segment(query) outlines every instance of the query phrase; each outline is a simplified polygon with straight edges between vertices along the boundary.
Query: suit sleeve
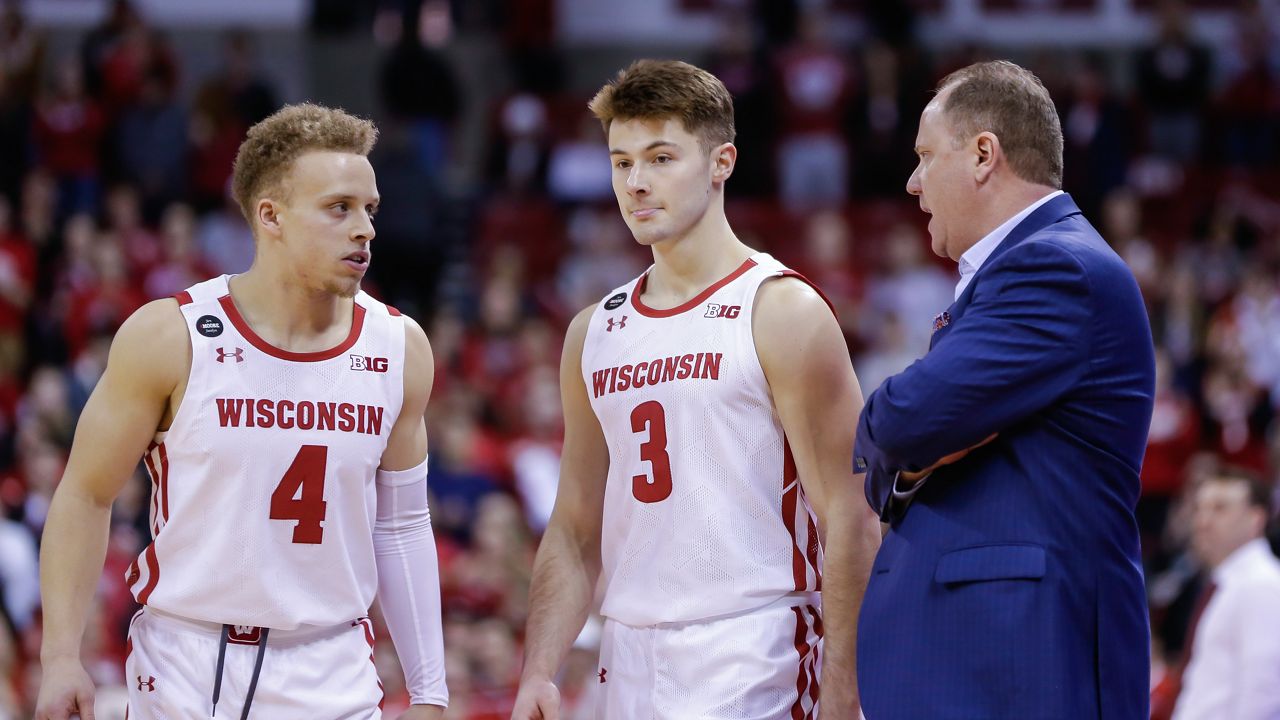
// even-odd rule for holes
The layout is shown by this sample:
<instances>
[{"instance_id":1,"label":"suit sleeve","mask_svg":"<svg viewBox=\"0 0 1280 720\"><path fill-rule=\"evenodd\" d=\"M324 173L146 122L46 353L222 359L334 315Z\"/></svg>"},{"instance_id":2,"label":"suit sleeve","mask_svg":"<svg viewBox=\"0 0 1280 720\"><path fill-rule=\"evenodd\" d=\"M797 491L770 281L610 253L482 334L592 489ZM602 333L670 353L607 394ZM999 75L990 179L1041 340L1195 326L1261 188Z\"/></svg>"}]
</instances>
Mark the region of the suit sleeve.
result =
<instances>
[{"instance_id":1,"label":"suit sleeve","mask_svg":"<svg viewBox=\"0 0 1280 720\"><path fill-rule=\"evenodd\" d=\"M1067 249L1044 242L1024 242L998 258L983 274L964 313L926 356L889 380L869 397L859 421L855 464L865 464L868 472L890 477L900 470L921 470L946 455L968 448L994 433L1003 432L1057 401L1081 380L1087 368L1094 300L1085 267ZM870 499L874 507L883 507L884 498Z\"/></svg>"}]
</instances>

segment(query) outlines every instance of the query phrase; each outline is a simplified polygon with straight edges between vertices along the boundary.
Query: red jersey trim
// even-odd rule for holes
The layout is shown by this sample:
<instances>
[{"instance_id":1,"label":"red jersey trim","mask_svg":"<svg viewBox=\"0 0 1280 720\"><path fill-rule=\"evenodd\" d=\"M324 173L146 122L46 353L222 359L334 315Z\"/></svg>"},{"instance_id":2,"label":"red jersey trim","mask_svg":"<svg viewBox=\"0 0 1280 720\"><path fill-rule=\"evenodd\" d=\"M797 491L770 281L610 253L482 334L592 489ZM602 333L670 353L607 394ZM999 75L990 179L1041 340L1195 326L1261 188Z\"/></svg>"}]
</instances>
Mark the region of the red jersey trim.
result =
<instances>
[{"instance_id":1,"label":"red jersey trim","mask_svg":"<svg viewBox=\"0 0 1280 720\"><path fill-rule=\"evenodd\" d=\"M394 317L398 317L403 314L396 308L387 304L386 307L390 315Z\"/></svg>"},{"instance_id":2,"label":"red jersey trim","mask_svg":"<svg viewBox=\"0 0 1280 720\"><path fill-rule=\"evenodd\" d=\"M710 286L693 298L678 306L668 309L655 309L647 306L639 299L647 284L648 271L637 280L632 293L631 298L633 308L643 316L654 318L668 318L688 311L698 306L707 300L713 294L757 265L753 259L747 259L736 269L728 275Z\"/></svg>"},{"instance_id":3,"label":"red jersey trim","mask_svg":"<svg viewBox=\"0 0 1280 720\"><path fill-rule=\"evenodd\" d=\"M838 320L838 314L832 302L817 285L802 274L791 269L787 269L780 273L780 277L793 277L802 281L814 289L819 295L831 310Z\"/></svg>"},{"instance_id":4,"label":"red jersey trim","mask_svg":"<svg viewBox=\"0 0 1280 720\"><path fill-rule=\"evenodd\" d=\"M185 290L173 296L178 302L180 306L190 304L193 300L189 292L185 291Z\"/></svg>"},{"instance_id":5,"label":"red jersey trim","mask_svg":"<svg viewBox=\"0 0 1280 720\"><path fill-rule=\"evenodd\" d=\"M354 303L353 316L350 331L346 339L339 345L327 350L302 353L289 351L275 347L255 333L238 311L230 294L219 297L219 302L234 327L249 343L259 350L273 357L294 362L318 362L332 359L346 352L355 344L361 333L366 312L365 308L358 303Z\"/></svg>"}]
</instances>

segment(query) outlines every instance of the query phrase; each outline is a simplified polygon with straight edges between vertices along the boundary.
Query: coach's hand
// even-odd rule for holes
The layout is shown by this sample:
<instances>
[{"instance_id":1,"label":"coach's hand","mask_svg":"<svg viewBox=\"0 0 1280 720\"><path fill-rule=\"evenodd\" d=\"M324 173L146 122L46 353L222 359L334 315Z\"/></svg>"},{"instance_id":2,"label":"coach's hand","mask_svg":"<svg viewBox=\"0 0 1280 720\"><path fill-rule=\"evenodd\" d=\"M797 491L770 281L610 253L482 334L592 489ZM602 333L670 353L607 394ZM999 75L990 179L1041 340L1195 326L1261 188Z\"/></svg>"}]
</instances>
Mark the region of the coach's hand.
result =
<instances>
[{"instance_id":1,"label":"coach's hand","mask_svg":"<svg viewBox=\"0 0 1280 720\"><path fill-rule=\"evenodd\" d=\"M557 687L549 680L523 682L519 689L512 715L510 720L560 720L560 694Z\"/></svg>"},{"instance_id":2,"label":"coach's hand","mask_svg":"<svg viewBox=\"0 0 1280 720\"><path fill-rule=\"evenodd\" d=\"M38 720L67 720L78 717L82 720L95 720L94 706L95 690L92 681L77 658L54 659L44 664L43 675L34 718Z\"/></svg>"},{"instance_id":3,"label":"coach's hand","mask_svg":"<svg viewBox=\"0 0 1280 720\"><path fill-rule=\"evenodd\" d=\"M411 706L398 716L398 720L439 720L443 718L444 708L436 705L416 704Z\"/></svg>"}]
</instances>

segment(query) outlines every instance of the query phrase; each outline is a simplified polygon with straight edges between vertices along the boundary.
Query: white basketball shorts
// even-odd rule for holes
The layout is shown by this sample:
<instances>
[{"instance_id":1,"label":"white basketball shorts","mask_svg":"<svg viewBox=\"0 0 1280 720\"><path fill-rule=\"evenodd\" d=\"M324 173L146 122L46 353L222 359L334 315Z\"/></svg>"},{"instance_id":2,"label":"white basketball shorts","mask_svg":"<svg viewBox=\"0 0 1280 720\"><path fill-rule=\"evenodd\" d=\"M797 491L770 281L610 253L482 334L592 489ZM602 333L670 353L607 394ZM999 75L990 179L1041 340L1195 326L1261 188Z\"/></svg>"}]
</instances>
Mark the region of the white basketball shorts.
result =
<instances>
[{"instance_id":1,"label":"white basketball shorts","mask_svg":"<svg viewBox=\"0 0 1280 720\"><path fill-rule=\"evenodd\" d=\"M634 627L606 618L595 687L596 712L591 716L603 720L806 720L816 717L822 640L821 619L815 603L795 606L772 606L742 614L705 621Z\"/></svg>"},{"instance_id":2,"label":"white basketball shorts","mask_svg":"<svg viewBox=\"0 0 1280 720\"><path fill-rule=\"evenodd\" d=\"M377 720L381 718L382 689L372 659L373 634L369 619L363 618L337 626L286 631L269 630L248 717L257 720ZM125 670L129 693L129 720L207 720L214 716L213 700L222 627L145 608L131 622ZM225 652L215 718L235 720L241 717L258 657L260 630L243 628L243 632L232 631Z\"/></svg>"}]
</instances>

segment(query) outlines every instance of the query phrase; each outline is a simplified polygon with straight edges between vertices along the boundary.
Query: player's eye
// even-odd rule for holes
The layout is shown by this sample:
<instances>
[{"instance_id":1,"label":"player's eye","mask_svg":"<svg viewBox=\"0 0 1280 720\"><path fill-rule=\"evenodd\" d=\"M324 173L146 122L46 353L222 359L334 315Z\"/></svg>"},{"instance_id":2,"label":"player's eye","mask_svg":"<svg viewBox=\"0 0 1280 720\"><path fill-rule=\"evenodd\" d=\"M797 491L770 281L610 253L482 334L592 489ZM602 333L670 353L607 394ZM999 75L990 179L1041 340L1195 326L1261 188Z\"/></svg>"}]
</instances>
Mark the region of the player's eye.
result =
<instances>
[{"instance_id":1,"label":"player's eye","mask_svg":"<svg viewBox=\"0 0 1280 720\"><path fill-rule=\"evenodd\" d=\"M671 161L673 159L667 155L660 155L654 158L654 164L665 164Z\"/></svg>"},{"instance_id":2,"label":"player's eye","mask_svg":"<svg viewBox=\"0 0 1280 720\"><path fill-rule=\"evenodd\" d=\"M620 160L615 163L615 167L619 169L626 169L630 167L631 163L627 160Z\"/></svg>"}]
</instances>

